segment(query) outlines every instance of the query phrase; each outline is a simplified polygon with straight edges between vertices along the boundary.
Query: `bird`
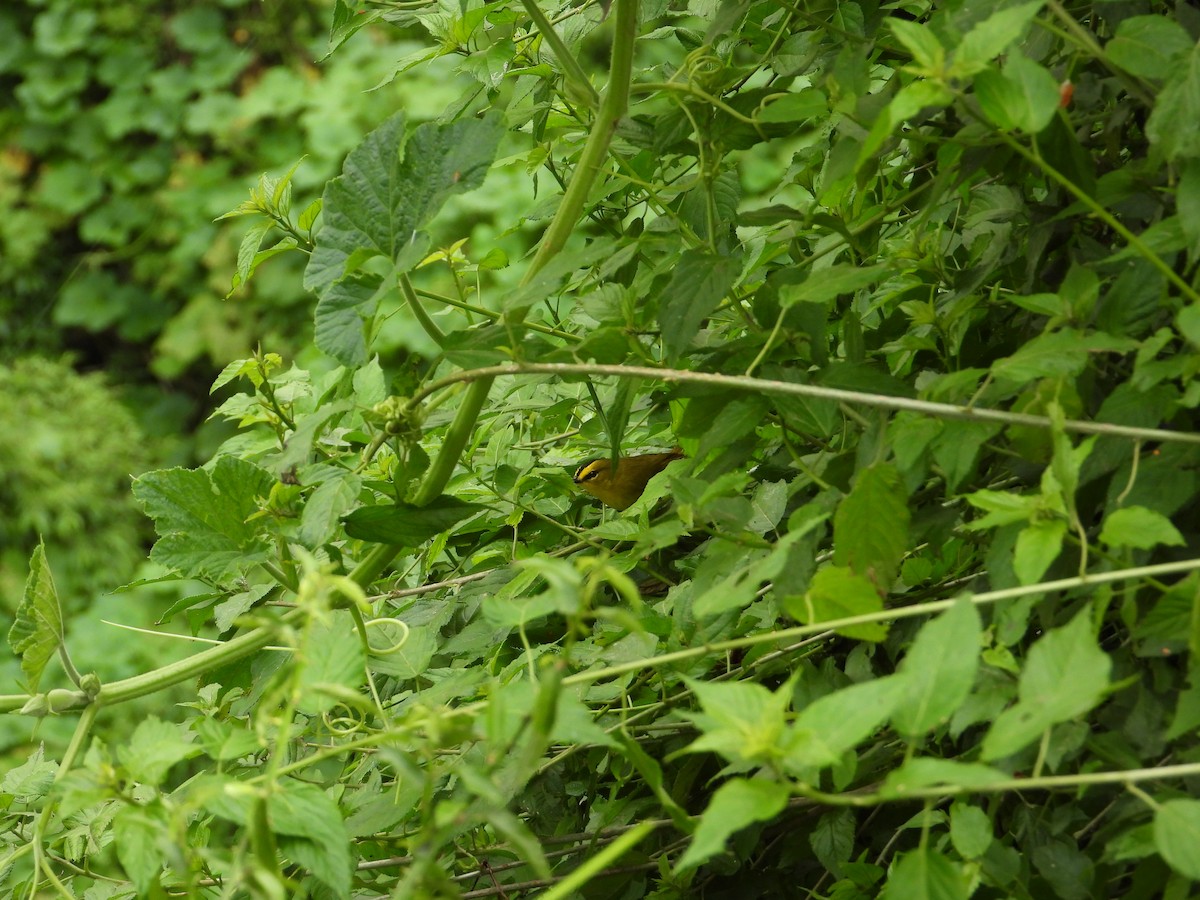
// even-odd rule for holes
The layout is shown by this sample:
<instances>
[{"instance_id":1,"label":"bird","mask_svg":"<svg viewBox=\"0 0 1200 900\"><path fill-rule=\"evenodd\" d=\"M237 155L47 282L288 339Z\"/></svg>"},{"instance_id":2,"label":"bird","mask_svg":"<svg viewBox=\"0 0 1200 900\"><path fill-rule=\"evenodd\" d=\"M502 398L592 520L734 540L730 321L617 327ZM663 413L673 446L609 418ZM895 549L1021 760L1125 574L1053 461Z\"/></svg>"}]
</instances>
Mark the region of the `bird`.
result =
<instances>
[{"instance_id":1,"label":"bird","mask_svg":"<svg viewBox=\"0 0 1200 900\"><path fill-rule=\"evenodd\" d=\"M644 454L619 458L615 470L608 458L592 459L579 466L572 479L579 488L596 497L604 504L619 511L625 510L641 496L649 480L664 469L669 463L685 457L681 450L677 449L668 452Z\"/></svg>"}]
</instances>

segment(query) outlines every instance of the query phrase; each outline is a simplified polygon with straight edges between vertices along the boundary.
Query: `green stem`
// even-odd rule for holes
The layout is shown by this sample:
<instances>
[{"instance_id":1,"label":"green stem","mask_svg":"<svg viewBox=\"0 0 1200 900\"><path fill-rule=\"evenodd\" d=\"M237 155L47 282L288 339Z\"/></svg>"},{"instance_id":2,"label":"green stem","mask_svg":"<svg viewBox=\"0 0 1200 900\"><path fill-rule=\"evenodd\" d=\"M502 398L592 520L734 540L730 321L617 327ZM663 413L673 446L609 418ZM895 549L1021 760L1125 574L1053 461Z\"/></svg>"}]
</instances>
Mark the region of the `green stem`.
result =
<instances>
[{"instance_id":1,"label":"green stem","mask_svg":"<svg viewBox=\"0 0 1200 900\"><path fill-rule=\"evenodd\" d=\"M438 347L444 350L446 346L446 336L434 322L422 305L407 274L400 274L398 281L403 295L411 311L421 326Z\"/></svg>"},{"instance_id":2,"label":"green stem","mask_svg":"<svg viewBox=\"0 0 1200 900\"><path fill-rule=\"evenodd\" d=\"M563 248L583 213L589 193L601 169L617 126L627 110L632 74L632 59L637 30L637 0L616 0L616 22L608 85L583 151L554 218L544 236L521 284L526 284Z\"/></svg>"},{"instance_id":3,"label":"green stem","mask_svg":"<svg viewBox=\"0 0 1200 900\"><path fill-rule=\"evenodd\" d=\"M1149 262L1180 290L1183 295L1195 303L1200 304L1200 295L1151 248L1099 203L1065 176L1050 165L1036 152L1028 149L1012 137L1002 132L998 135L1011 148L1042 171L1123 238L1139 255Z\"/></svg>"},{"instance_id":4,"label":"green stem","mask_svg":"<svg viewBox=\"0 0 1200 900\"><path fill-rule=\"evenodd\" d=\"M944 612L956 604L959 597L805 625L695 646L682 650L601 668L587 670L567 677L563 681L564 686L586 684L649 668L659 668L714 654L721 654L763 644L797 639L829 631L866 624L894 621ZM1039 595L1117 581L1200 570L1200 558L1185 561L1107 572L1090 574L1084 578L1076 577L971 595L966 595L974 605L981 606L1029 595Z\"/></svg>"},{"instance_id":5,"label":"green stem","mask_svg":"<svg viewBox=\"0 0 1200 900\"><path fill-rule=\"evenodd\" d=\"M486 317L494 322L502 318L502 314L482 306L417 288L415 292L418 297L432 300L459 309ZM582 342L583 338L578 335L558 330L539 323L526 323L525 327L534 331L574 343Z\"/></svg>"},{"instance_id":6,"label":"green stem","mask_svg":"<svg viewBox=\"0 0 1200 900\"><path fill-rule=\"evenodd\" d=\"M470 437L472 430L489 392L493 379L473 381L466 392L441 447L412 502L418 506L425 505L442 493ZM374 547L348 576L364 588L377 579L404 547L394 544L379 544Z\"/></svg>"},{"instance_id":7,"label":"green stem","mask_svg":"<svg viewBox=\"0 0 1200 900\"><path fill-rule=\"evenodd\" d=\"M613 134L627 107L631 80L633 51L637 30L637 0L616 0L617 11L609 83L586 145L559 207L522 281L526 285L565 245L584 210L587 198L601 168ZM442 493L467 443L495 377L470 379L471 385L442 444L413 501L417 505L428 503ZM402 548L398 545L382 544L371 550L349 576L364 588L378 578ZM422 391L410 402L410 407L432 392Z\"/></svg>"},{"instance_id":8,"label":"green stem","mask_svg":"<svg viewBox=\"0 0 1200 900\"><path fill-rule=\"evenodd\" d=\"M591 108L595 108L600 99L574 56L554 29L553 25L537 5L536 0L522 0L522 4L545 42L549 44L561 67L567 83L580 98L585 98Z\"/></svg>"},{"instance_id":9,"label":"green stem","mask_svg":"<svg viewBox=\"0 0 1200 900\"><path fill-rule=\"evenodd\" d=\"M260 627L215 647L153 671L104 685L95 699L96 705L111 705L155 693L169 686L197 677L205 672L230 664L253 654L270 643L277 630L277 625L272 624ZM300 610L293 610L282 617L282 623L299 618Z\"/></svg>"}]
</instances>

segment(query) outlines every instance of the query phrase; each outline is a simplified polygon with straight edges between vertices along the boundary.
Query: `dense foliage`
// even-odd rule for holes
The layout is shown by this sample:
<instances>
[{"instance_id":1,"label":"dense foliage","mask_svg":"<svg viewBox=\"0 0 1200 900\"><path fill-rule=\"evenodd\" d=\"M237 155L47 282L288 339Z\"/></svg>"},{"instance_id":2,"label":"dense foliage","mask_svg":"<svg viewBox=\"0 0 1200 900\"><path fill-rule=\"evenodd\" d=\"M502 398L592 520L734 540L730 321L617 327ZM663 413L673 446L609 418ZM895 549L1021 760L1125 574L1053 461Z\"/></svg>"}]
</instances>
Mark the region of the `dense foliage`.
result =
<instances>
[{"instance_id":1,"label":"dense foliage","mask_svg":"<svg viewBox=\"0 0 1200 900\"><path fill-rule=\"evenodd\" d=\"M244 387L218 411L242 429L205 467L142 474L132 491L158 530L151 560L207 587L162 613L228 638L184 663L109 683L73 671L50 567L36 550L12 641L27 691L0 698L0 709L80 718L75 739L58 760L36 755L0 781L13 820L0 870L18 895L150 896L166 890L199 896L594 897L1185 897L1200 874L1200 743L1198 480L1200 177L1200 19L1187 8L1148 3L828 2L618 0L561 7L459 1L336 8L333 43L352 53L371 22L426 30L429 45L395 64L399 76L451 59L475 83L431 122L393 113L352 150L318 203L293 203L293 174L265 178L231 217L251 221L235 277L251 284L282 260L303 262L317 349L298 366L271 349L229 363L214 387ZM621 515L585 503L570 481L578 460L678 445L686 451ZM200 678L186 713L165 706L128 735L99 734L96 712ZM41 678L57 652L76 687L42 691ZM532 199L506 220L497 184Z\"/></svg>"}]
</instances>

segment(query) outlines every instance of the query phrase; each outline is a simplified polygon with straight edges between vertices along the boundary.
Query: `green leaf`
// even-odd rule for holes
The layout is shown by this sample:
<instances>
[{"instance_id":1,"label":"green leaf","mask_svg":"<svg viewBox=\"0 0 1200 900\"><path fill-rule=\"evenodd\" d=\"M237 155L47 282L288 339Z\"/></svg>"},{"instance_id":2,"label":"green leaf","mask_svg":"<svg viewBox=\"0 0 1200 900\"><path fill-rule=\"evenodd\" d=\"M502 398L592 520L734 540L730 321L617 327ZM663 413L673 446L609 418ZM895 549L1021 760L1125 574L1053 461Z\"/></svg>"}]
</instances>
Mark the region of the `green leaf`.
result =
<instances>
[{"instance_id":1,"label":"green leaf","mask_svg":"<svg viewBox=\"0 0 1200 900\"><path fill-rule=\"evenodd\" d=\"M161 785L172 767L182 761L199 755L202 749L191 740L191 735L181 730L180 726L166 722L154 716L150 716L138 723L127 743L118 748L118 756L128 771L131 778L139 783L155 787Z\"/></svg>"},{"instance_id":2,"label":"green leaf","mask_svg":"<svg viewBox=\"0 0 1200 900\"><path fill-rule=\"evenodd\" d=\"M947 721L967 697L974 683L978 667L982 628L977 610L968 598L960 598L952 608L922 627L897 672L907 685L907 691L894 710L892 721L898 731L911 739L930 731Z\"/></svg>"},{"instance_id":3,"label":"green leaf","mask_svg":"<svg viewBox=\"0 0 1200 900\"><path fill-rule=\"evenodd\" d=\"M1183 27L1175 20L1161 15L1131 16L1122 20L1117 27L1115 37L1105 45L1105 53L1113 63L1138 77L1156 79L1166 78L1172 70L1175 58L1192 48L1193 41Z\"/></svg>"},{"instance_id":4,"label":"green leaf","mask_svg":"<svg viewBox=\"0 0 1200 900\"><path fill-rule=\"evenodd\" d=\"M311 846L304 849L303 864L341 896L349 895L353 864L349 848L350 840L336 803L317 786L286 779L277 783L277 789L268 794L267 807L271 828L280 834L309 839Z\"/></svg>"},{"instance_id":5,"label":"green leaf","mask_svg":"<svg viewBox=\"0 0 1200 900\"><path fill-rule=\"evenodd\" d=\"M993 491L984 489L965 496L969 503L977 508L985 510L988 515L967 524L969 530L979 530L1028 521L1036 514L1042 502L1041 498L1036 496L1025 496L1004 492Z\"/></svg>"},{"instance_id":6,"label":"green leaf","mask_svg":"<svg viewBox=\"0 0 1200 900\"><path fill-rule=\"evenodd\" d=\"M773 693L759 684L740 682L731 683L688 681L699 700L704 713L685 713L686 717L695 722L702 734L687 747L687 753L715 751L735 763L759 764L775 759L781 752L780 738L784 728L784 712L790 701L791 687L790 681Z\"/></svg>"},{"instance_id":7,"label":"green leaf","mask_svg":"<svg viewBox=\"0 0 1200 900\"><path fill-rule=\"evenodd\" d=\"M383 280L379 275L370 273L356 273L328 286L317 301L314 325L314 340L318 348L346 367L356 368L365 364L368 357L366 338L366 322L374 313L384 289Z\"/></svg>"},{"instance_id":8,"label":"green leaf","mask_svg":"<svg viewBox=\"0 0 1200 900\"><path fill-rule=\"evenodd\" d=\"M1111 546L1128 546L1137 549L1150 549L1158 545L1183 546L1186 542L1178 530L1167 517L1156 511L1140 506L1131 506L1113 512L1106 516L1100 535L1101 541Z\"/></svg>"},{"instance_id":9,"label":"green leaf","mask_svg":"<svg viewBox=\"0 0 1200 900\"><path fill-rule=\"evenodd\" d=\"M879 896L881 900L966 900L970 895L967 878L962 870L948 859L929 848L923 847L901 856L892 868L889 879Z\"/></svg>"},{"instance_id":10,"label":"green leaf","mask_svg":"<svg viewBox=\"0 0 1200 900\"><path fill-rule=\"evenodd\" d=\"M908 530L910 517L905 490L898 470L890 464L876 464L859 472L851 492L840 503L834 518L834 563L867 578L881 591L887 592L894 581L909 540Z\"/></svg>"},{"instance_id":11,"label":"green leaf","mask_svg":"<svg viewBox=\"0 0 1200 900\"><path fill-rule=\"evenodd\" d=\"M965 859L977 859L982 857L994 840L992 821L984 810L961 801L956 801L951 808L950 833L951 841L956 851Z\"/></svg>"},{"instance_id":12,"label":"green leaf","mask_svg":"<svg viewBox=\"0 0 1200 900\"><path fill-rule=\"evenodd\" d=\"M770 123L800 121L827 115L829 111L829 101L824 92L815 88L807 88L798 92L787 94L780 99L771 101L757 116L760 122Z\"/></svg>"},{"instance_id":13,"label":"green leaf","mask_svg":"<svg viewBox=\"0 0 1200 900\"><path fill-rule=\"evenodd\" d=\"M812 766L823 767L837 763L843 754L871 735L889 718L907 688L904 679L891 675L847 687L821 697L803 709L795 719L785 740L786 754L784 762L791 771L802 772Z\"/></svg>"},{"instance_id":14,"label":"green leaf","mask_svg":"<svg viewBox=\"0 0 1200 900\"><path fill-rule=\"evenodd\" d=\"M678 874L695 868L723 851L726 839L731 835L756 822L770 821L782 812L788 799L787 787L774 781L735 778L721 785L714 793L698 824L690 845L674 868Z\"/></svg>"},{"instance_id":15,"label":"green leaf","mask_svg":"<svg viewBox=\"0 0 1200 900\"><path fill-rule=\"evenodd\" d=\"M1063 376L1073 377L1081 373L1087 364L1088 348L1081 335L1070 328L1037 337L1023 345L1017 352L992 364L991 371L995 377L1022 383L1040 378Z\"/></svg>"},{"instance_id":16,"label":"green leaf","mask_svg":"<svg viewBox=\"0 0 1200 900\"><path fill-rule=\"evenodd\" d=\"M1157 850L1172 868L1189 879L1200 880L1200 855L1196 852L1200 844L1200 801L1188 799L1175 799L1164 802L1157 810L1154 821L1154 839Z\"/></svg>"},{"instance_id":17,"label":"green leaf","mask_svg":"<svg viewBox=\"0 0 1200 900\"><path fill-rule=\"evenodd\" d=\"M954 59L949 72L951 78L967 78L986 68L988 63L1004 52L1023 35L1031 22L1044 5L1044 0L1035 1L1007 8L994 13L967 32L954 50Z\"/></svg>"},{"instance_id":18,"label":"green leaf","mask_svg":"<svg viewBox=\"0 0 1200 900\"><path fill-rule=\"evenodd\" d=\"M703 322L732 288L741 269L741 262L732 257L716 255L702 250L688 250L681 256L659 301L658 318L669 360L675 361L691 343Z\"/></svg>"},{"instance_id":19,"label":"green leaf","mask_svg":"<svg viewBox=\"0 0 1200 900\"><path fill-rule=\"evenodd\" d=\"M349 613L339 609L325 622L314 623L305 635L298 651L300 698L296 708L308 715L319 715L332 709L343 701L338 695L338 688L350 692L359 691L365 679L365 652Z\"/></svg>"},{"instance_id":20,"label":"green leaf","mask_svg":"<svg viewBox=\"0 0 1200 900\"><path fill-rule=\"evenodd\" d=\"M1018 691L1018 702L999 716L985 736L981 755L984 760L1000 759L1016 752L1038 738L1050 726L1082 715L1098 705L1106 694L1112 664L1107 654L1100 650L1092 633L1090 610L1083 610L1067 625L1049 632L1032 646L1021 676Z\"/></svg>"},{"instance_id":21,"label":"green leaf","mask_svg":"<svg viewBox=\"0 0 1200 900\"><path fill-rule=\"evenodd\" d=\"M919 67L929 73L934 73L940 71L945 60L945 50L932 29L925 25L905 19L889 18L888 25L899 40L909 52Z\"/></svg>"},{"instance_id":22,"label":"green leaf","mask_svg":"<svg viewBox=\"0 0 1200 900\"><path fill-rule=\"evenodd\" d=\"M825 868L835 875L839 875L843 864L849 861L852 855L856 825L854 814L849 808L828 811L820 817L809 837L809 843L818 859Z\"/></svg>"},{"instance_id":23,"label":"green leaf","mask_svg":"<svg viewBox=\"0 0 1200 900\"><path fill-rule=\"evenodd\" d=\"M788 596L781 602L789 615L805 624L818 624L829 621L882 611L883 603L878 587L870 580L843 567L827 566L816 572L804 597ZM847 637L871 641L881 641L887 636L888 627L886 623L877 622L839 627L836 632Z\"/></svg>"},{"instance_id":24,"label":"green leaf","mask_svg":"<svg viewBox=\"0 0 1200 900\"><path fill-rule=\"evenodd\" d=\"M1041 519L1033 522L1021 530L1017 537L1013 559L1013 568L1021 585L1035 584L1041 578L1061 553L1063 541L1069 525L1064 519Z\"/></svg>"},{"instance_id":25,"label":"green leaf","mask_svg":"<svg viewBox=\"0 0 1200 900\"><path fill-rule=\"evenodd\" d=\"M59 768L57 763L45 759L44 746L38 745L28 756L25 762L8 770L0 781L0 792L10 796L15 802L28 805L36 805L46 797L54 783Z\"/></svg>"},{"instance_id":26,"label":"green leaf","mask_svg":"<svg viewBox=\"0 0 1200 900\"><path fill-rule=\"evenodd\" d=\"M1002 73L993 66L980 71L974 79L975 94L981 109L994 124L1005 130L1018 130L1033 134L1039 133L1047 126L1055 114L1059 103L1058 83L1046 69L1018 52L1010 55Z\"/></svg>"},{"instance_id":27,"label":"green leaf","mask_svg":"<svg viewBox=\"0 0 1200 900\"><path fill-rule=\"evenodd\" d=\"M166 825L145 806L126 805L119 810L112 822L112 838L119 861L141 896L153 896L150 889L155 885L163 867L165 859L159 842L168 835Z\"/></svg>"},{"instance_id":28,"label":"green leaf","mask_svg":"<svg viewBox=\"0 0 1200 900\"><path fill-rule=\"evenodd\" d=\"M152 559L185 575L219 580L244 571L267 558L267 544L259 536L258 526L248 520L259 508L260 498L266 497L275 481L271 475L248 461L222 455L211 470L168 469L148 473L134 480L133 495L153 520L160 537L150 553Z\"/></svg>"},{"instance_id":29,"label":"green leaf","mask_svg":"<svg viewBox=\"0 0 1200 900\"><path fill-rule=\"evenodd\" d=\"M423 123L406 139L404 113L394 114L365 138L347 157L341 175L328 183L322 199L323 226L305 274L304 287L323 296L327 289L346 275L349 263L377 255L397 263L417 232L431 220L449 196L479 187L488 171L503 131L499 115L460 119L449 124Z\"/></svg>"},{"instance_id":30,"label":"green leaf","mask_svg":"<svg viewBox=\"0 0 1200 900\"><path fill-rule=\"evenodd\" d=\"M893 266L883 264L872 266L835 265L811 272L805 280L797 284L783 284L779 290L779 301L782 308L786 309L803 302L825 304L844 294L851 294L862 288L877 283L893 271Z\"/></svg>"},{"instance_id":31,"label":"green leaf","mask_svg":"<svg viewBox=\"0 0 1200 900\"><path fill-rule=\"evenodd\" d=\"M62 611L43 543L39 542L30 559L29 574L25 584L23 596L8 634L8 640L13 652L21 658L21 669L25 679L25 688L31 694L36 693L46 666L64 640Z\"/></svg>"},{"instance_id":32,"label":"green leaf","mask_svg":"<svg viewBox=\"0 0 1200 900\"><path fill-rule=\"evenodd\" d=\"M1171 162L1200 157L1200 47L1193 46L1190 52L1174 61L1168 80L1160 92L1146 125L1146 135Z\"/></svg>"},{"instance_id":33,"label":"green leaf","mask_svg":"<svg viewBox=\"0 0 1200 900\"><path fill-rule=\"evenodd\" d=\"M411 547L415 547L445 531L458 522L485 508L480 505L464 501L449 495L442 495L423 507L404 503L362 507L343 517L347 536L361 540Z\"/></svg>"}]
</instances>

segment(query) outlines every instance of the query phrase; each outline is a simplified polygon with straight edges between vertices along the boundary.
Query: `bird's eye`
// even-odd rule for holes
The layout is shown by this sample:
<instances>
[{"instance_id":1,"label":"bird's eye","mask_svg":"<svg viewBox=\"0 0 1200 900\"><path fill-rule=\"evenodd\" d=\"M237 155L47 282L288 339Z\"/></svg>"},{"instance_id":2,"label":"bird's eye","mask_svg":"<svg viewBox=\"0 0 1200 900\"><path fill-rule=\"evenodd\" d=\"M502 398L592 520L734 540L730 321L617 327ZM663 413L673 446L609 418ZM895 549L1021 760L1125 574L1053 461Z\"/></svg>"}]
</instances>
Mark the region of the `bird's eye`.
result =
<instances>
[{"instance_id":1,"label":"bird's eye","mask_svg":"<svg viewBox=\"0 0 1200 900\"><path fill-rule=\"evenodd\" d=\"M577 483L580 483L593 480L599 476L601 472L601 467L597 465L595 460L580 467L575 474L574 479Z\"/></svg>"}]
</instances>

